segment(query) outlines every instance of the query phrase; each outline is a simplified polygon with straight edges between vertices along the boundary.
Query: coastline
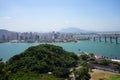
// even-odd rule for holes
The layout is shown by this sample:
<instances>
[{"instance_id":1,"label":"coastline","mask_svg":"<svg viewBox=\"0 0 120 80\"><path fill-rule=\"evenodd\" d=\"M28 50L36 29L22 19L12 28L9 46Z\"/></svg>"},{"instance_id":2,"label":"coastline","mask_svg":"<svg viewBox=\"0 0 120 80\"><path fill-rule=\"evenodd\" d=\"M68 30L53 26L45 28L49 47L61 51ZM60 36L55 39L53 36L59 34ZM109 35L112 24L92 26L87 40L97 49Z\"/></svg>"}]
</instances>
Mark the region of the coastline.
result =
<instances>
[{"instance_id":1,"label":"coastline","mask_svg":"<svg viewBox=\"0 0 120 80\"><path fill-rule=\"evenodd\" d=\"M120 60L116 59L111 59L111 61L118 62L120 62Z\"/></svg>"}]
</instances>

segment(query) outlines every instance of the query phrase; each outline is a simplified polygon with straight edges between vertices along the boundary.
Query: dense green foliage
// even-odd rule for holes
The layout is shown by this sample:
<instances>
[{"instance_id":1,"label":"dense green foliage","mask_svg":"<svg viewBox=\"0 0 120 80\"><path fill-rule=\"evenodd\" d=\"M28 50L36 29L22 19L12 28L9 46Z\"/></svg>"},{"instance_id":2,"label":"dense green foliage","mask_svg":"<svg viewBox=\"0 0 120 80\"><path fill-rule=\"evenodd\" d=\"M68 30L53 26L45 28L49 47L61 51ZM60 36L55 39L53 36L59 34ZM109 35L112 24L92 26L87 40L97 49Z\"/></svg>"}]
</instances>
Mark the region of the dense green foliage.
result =
<instances>
[{"instance_id":1,"label":"dense green foliage","mask_svg":"<svg viewBox=\"0 0 120 80\"><path fill-rule=\"evenodd\" d=\"M105 59L103 59L99 61L99 64L104 65L109 65L110 61L111 60Z\"/></svg>"},{"instance_id":2,"label":"dense green foliage","mask_svg":"<svg viewBox=\"0 0 120 80\"><path fill-rule=\"evenodd\" d=\"M9 78L14 79L18 76L18 77L21 76L21 72L22 74L25 73L30 73L41 74L45 74L49 72L53 72L52 73L53 76L65 78L68 77L69 72L69 68L75 66L77 62L76 62L78 58L74 53L69 52L65 51L62 47L57 46L48 44L41 44L43 45L34 46L29 48L22 53L14 56L7 61L6 64L6 70L10 72L11 76L10 74ZM26 76L26 79L27 80L30 80L28 79L27 78Z\"/></svg>"},{"instance_id":3,"label":"dense green foliage","mask_svg":"<svg viewBox=\"0 0 120 80\"><path fill-rule=\"evenodd\" d=\"M76 69L75 68L74 73L76 77L76 80L89 80L91 78L89 72L90 67L89 66L85 61L82 61L80 65L78 66L82 68Z\"/></svg>"},{"instance_id":4,"label":"dense green foliage","mask_svg":"<svg viewBox=\"0 0 120 80\"><path fill-rule=\"evenodd\" d=\"M89 59L89 55L88 55L84 53L82 53L81 55L80 53L80 58L81 60L85 60L85 61Z\"/></svg>"},{"instance_id":5,"label":"dense green foliage","mask_svg":"<svg viewBox=\"0 0 120 80\"><path fill-rule=\"evenodd\" d=\"M52 75L46 74L38 74L31 72L27 73L23 72L17 72L16 74L12 74L9 78L9 80L14 80L12 79L17 80L64 80L62 78L58 78Z\"/></svg>"},{"instance_id":6,"label":"dense green foliage","mask_svg":"<svg viewBox=\"0 0 120 80\"><path fill-rule=\"evenodd\" d=\"M76 71L74 72L76 76L76 80L89 80L91 78L89 73L88 68L84 67L78 70L74 70Z\"/></svg>"},{"instance_id":7,"label":"dense green foliage","mask_svg":"<svg viewBox=\"0 0 120 80\"><path fill-rule=\"evenodd\" d=\"M114 62L110 63L114 65L114 69L118 71L120 74L120 63Z\"/></svg>"},{"instance_id":8,"label":"dense green foliage","mask_svg":"<svg viewBox=\"0 0 120 80\"><path fill-rule=\"evenodd\" d=\"M94 61L95 59L95 55L93 53L89 53L89 54L82 52L84 53L81 53L79 57L81 59L79 60L88 61Z\"/></svg>"},{"instance_id":9,"label":"dense green foliage","mask_svg":"<svg viewBox=\"0 0 120 80\"><path fill-rule=\"evenodd\" d=\"M4 74L5 74L4 70L4 66L5 66L3 62L2 63L2 59L0 59L0 80L3 80L4 78Z\"/></svg>"}]
</instances>

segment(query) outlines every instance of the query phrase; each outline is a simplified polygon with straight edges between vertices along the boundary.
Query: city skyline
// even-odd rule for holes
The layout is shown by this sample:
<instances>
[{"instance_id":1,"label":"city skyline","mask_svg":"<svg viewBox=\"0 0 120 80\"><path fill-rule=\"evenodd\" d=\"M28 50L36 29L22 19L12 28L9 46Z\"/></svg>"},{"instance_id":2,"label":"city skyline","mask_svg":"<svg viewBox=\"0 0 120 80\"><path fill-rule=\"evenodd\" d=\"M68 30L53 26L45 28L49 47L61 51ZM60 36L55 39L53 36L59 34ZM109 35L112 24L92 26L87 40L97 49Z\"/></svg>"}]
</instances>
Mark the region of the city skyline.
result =
<instances>
[{"instance_id":1,"label":"city skyline","mask_svg":"<svg viewBox=\"0 0 120 80\"><path fill-rule=\"evenodd\" d=\"M27 31L42 32L57 31L71 27L80 28L78 29L93 31L119 31L120 29L120 8L119 10L120 5L120 1L118 0L0 0L0 29L5 29L13 31L18 31L22 32Z\"/></svg>"}]
</instances>

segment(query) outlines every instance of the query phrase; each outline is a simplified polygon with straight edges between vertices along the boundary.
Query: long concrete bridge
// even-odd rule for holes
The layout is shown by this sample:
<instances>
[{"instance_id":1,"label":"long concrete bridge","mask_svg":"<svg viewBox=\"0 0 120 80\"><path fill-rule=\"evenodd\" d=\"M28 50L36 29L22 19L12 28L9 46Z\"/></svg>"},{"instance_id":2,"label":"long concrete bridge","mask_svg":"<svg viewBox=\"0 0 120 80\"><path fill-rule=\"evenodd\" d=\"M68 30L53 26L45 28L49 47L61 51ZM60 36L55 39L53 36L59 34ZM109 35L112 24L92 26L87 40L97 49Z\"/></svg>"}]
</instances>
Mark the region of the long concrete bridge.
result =
<instances>
[{"instance_id":1,"label":"long concrete bridge","mask_svg":"<svg viewBox=\"0 0 120 80\"><path fill-rule=\"evenodd\" d=\"M97 41L101 42L102 40L106 43L109 39L110 44L111 43L115 42L117 45L119 43L120 35L120 34L97 34L99 35L92 36L93 41ZM114 41L113 42L113 40L114 40Z\"/></svg>"}]
</instances>

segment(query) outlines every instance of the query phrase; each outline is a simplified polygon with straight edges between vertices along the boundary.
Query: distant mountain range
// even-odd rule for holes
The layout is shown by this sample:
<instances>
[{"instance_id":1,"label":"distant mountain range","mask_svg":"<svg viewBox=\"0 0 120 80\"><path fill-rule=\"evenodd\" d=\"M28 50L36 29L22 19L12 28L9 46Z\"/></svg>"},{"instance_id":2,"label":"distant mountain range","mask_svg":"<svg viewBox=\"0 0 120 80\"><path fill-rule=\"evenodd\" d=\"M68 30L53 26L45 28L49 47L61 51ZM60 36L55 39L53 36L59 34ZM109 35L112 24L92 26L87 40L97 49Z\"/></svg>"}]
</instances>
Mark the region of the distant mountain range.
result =
<instances>
[{"instance_id":1,"label":"distant mountain range","mask_svg":"<svg viewBox=\"0 0 120 80\"><path fill-rule=\"evenodd\" d=\"M89 31L80 29L78 28L71 27L63 29L62 29L58 32L69 33L83 33L92 32L94 31Z\"/></svg>"}]
</instances>

